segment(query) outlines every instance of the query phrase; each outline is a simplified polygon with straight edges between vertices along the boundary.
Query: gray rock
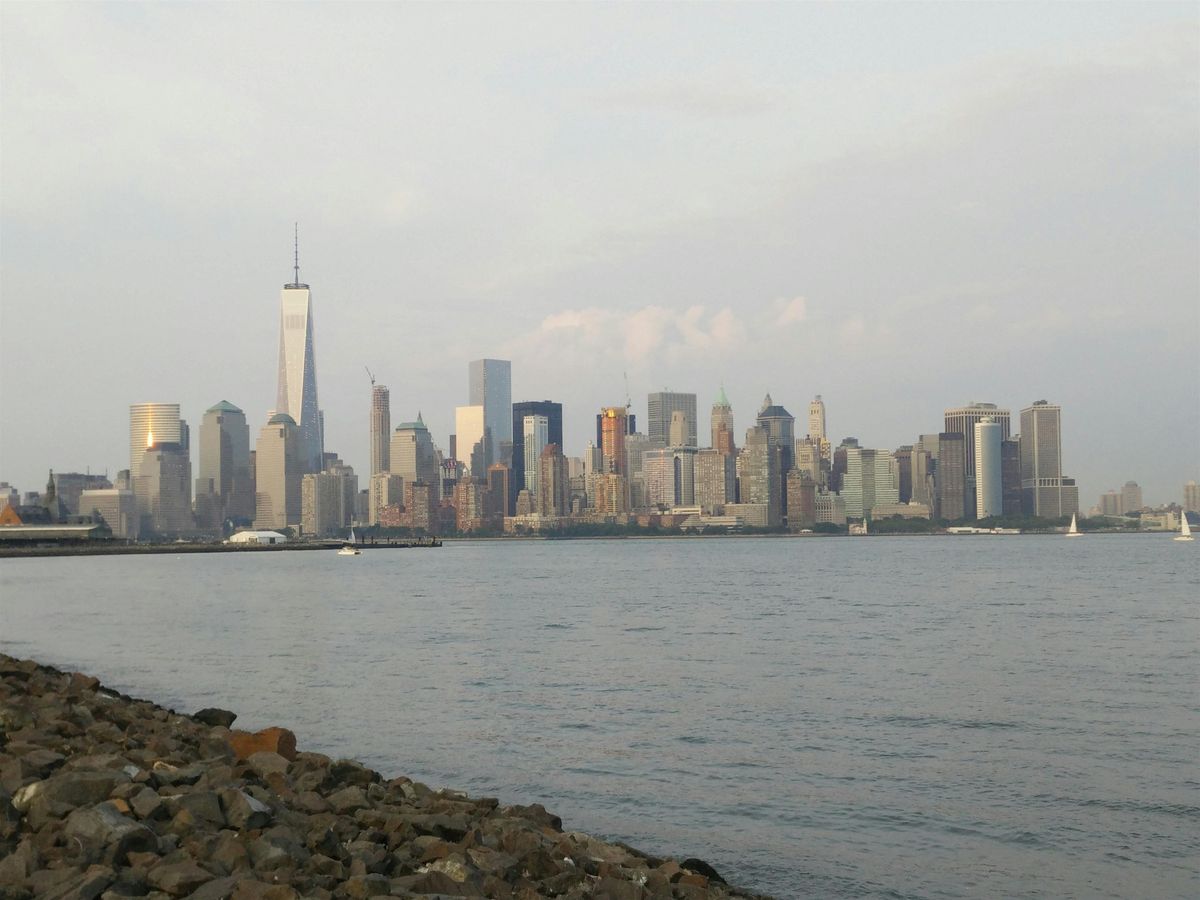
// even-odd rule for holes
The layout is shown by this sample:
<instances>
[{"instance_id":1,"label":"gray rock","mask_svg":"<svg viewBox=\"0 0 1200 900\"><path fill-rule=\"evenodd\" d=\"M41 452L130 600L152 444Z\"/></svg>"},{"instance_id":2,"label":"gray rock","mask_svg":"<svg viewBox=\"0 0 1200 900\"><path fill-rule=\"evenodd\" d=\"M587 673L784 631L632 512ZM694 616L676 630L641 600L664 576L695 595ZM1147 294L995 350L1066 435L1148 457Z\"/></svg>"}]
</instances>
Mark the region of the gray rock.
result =
<instances>
[{"instance_id":1,"label":"gray rock","mask_svg":"<svg viewBox=\"0 0 1200 900\"><path fill-rule=\"evenodd\" d=\"M75 838L86 850L95 851L111 847L114 861L120 864L124 862L129 852L155 852L158 848L158 838L150 829L138 822L121 814L111 803L103 803L93 807L72 812L65 822L63 833L69 838Z\"/></svg>"},{"instance_id":2,"label":"gray rock","mask_svg":"<svg viewBox=\"0 0 1200 900\"><path fill-rule=\"evenodd\" d=\"M242 831L252 830L266 827L272 822L272 809L266 804L240 789L227 789L220 792L219 796L225 822L230 827Z\"/></svg>"},{"instance_id":3,"label":"gray rock","mask_svg":"<svg viewBox=\"0 0 1200 900\"><path fill-rule=\"evenodd\" d=\"M204 773L205 768L200 762L181 767L176 767L166 763L159 762L155 764L150 774L152 783L157 787L168 786L190 786L195 784Z\"/></svg>"},{"instance_id":4,"label":"gray rock","mask_svg":"<svg viewBox=\"0 0 1200 900\"><path fill-rule=\"evenodd\" d=\"M343 815L368 807L369 803L365 793L361 787L355 786L349 786L327 797L327 802L334 812Z\"/></svg>"},{"instance_id":5,"label":"gray rock","mask_svg":"<svg viewBox=\"0 0 1200 900\"><path fill-rule=\"evenodd\" d=\"M61 883L49 891L38 895L40 900L96 900L114 880L115 876L113 870L105 866L92 866L86 871Z\"/></svg>"},{"instance_id":6,"label":"gray rock","mask_svg":"<svg viewBox=\"0 0 1200 900\"><path fill-rule=\"evenodd\" d=\"M211 726L217 726L229 728L237 718L237 715L231 711L219 708L205 708L193 714L192 718L204 724Z\"/></svg>"},{"instance_id":7,"label":"gray rock","mask_svg":"<svg viewBox=\"0 0 1200 900\"><path fill-rule=\"evenodd\" d=\"M133 811L142 820L160 817L166 812L162 799L158 793L150 788L143 786L127 800Z\"/></svg>"},{"instance_id":8,"label":"gray rock","mask_svg":"<svg viewBox=\"0 0 1200 900\"><path fill-rule=\"evenodd\" d=\"M246 759L246 763L260 778L264 778L273 773L286 774L289 765L288 760L279 754L272 751L259 751L252 754Z\"/></svg>"},{"instance_id":9,"label":"gray rock","mask_svg":"<svg viewBox=\"0 0 1200 900\"><path fill-rule=\"evenodd\" d=\"M229 900L233 895L237 885L238 879L234 877L225 877L215 879L206 883L187 896L186 900Z\"/></svg>"},{"instance_id":10,"label":"gray rock","mask_svg":"<svg viewBox=\"0 0 1200 900\"><path fill-rule=\"evenodd\" d=\"M48 802L61 804L73 808L93 805L107 799L115 786L120 782L127 781L128 777L118 771L73 770L60 772L45 781L43 795Z\"/></svg>"},{"instance_id":11,"label":"gray rock","mask_svg":"<svg viewBox=\"0 0 1200 900\"><path fill-rule=\"evenodd\" d=\"M214 879L214 875L191 861L184 861L158 865L150 870L147 879L151 886L174 897L182 897L192 893L204 884Z\"/></svg>"}]
</instances>

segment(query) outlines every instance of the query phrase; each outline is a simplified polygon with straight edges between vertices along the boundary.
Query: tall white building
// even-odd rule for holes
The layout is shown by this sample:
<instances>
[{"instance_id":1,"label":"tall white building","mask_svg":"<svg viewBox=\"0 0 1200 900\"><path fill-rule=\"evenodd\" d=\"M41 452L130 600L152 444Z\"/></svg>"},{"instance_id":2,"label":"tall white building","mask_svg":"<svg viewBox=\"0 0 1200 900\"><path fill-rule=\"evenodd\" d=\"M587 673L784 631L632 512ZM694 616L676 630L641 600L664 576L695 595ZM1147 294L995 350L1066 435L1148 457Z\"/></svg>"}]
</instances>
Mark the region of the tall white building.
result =
<instances>
[{"instance_id":1,"label":"tall white building","mask_svg":"<svg viewBox=\"0 0 1200 900\"><path fill-rule=\"evenodd\" d=\"M298 428L293 418L285 413L275 413L260 431L256 446L255 462L256 468L256 507L254 525L256 529L277 529L300 526L302 517L301 486L303 472L298 450L300 442Z\"/></svg>"},{"instance_id":2,"label":"tall white building","mask_svg":"<svg viewBox=\"0 0 1200 900\"><path fill-rule=\"evenodd\" d=\"M146 448L157 443L168 444L177 444L185 448L184 428L180 415L180 407L178 403L149 403L130 404L130 471L132 479L140 475L140 467Z\"/></svg>"},{"instance_id":3,"label":"tall white building","mask_svg":"<svg viewBox=\"0 0 1200 900\"><path fill-rule=\"evenodd\" d=\"M390 442L391 436L390 413L390 392L386 386L373 384L370 417L370 446L371 466L370 473L371 477L390 471Z\"/></svg>"},{"instance_id":4,"label":"tall white building","mask_svg":"<svg viewBox=\"0 0 1200 900\"><path fill-rule=\"evenodd\" d=\"M472 476L483 477L488 464L485 451L485 407L481 405L456 407L455 414L456 452L455 459L472 472ZM480 464L478 472L473 464L473 454Z\"/></svg>"},{"instance_id":5,"label":"tall white building","mask_svg":"<svg viewBox=\"0 0 1200 900\"><path fill-rule=\"evenodd\" d=\"M809 405L808 428L808 436L819 449L820 457L824 459L831 459L832 448L826 432L826 408L821 395L816 395Z\"/></svg>"},{"instance_id":6,"label":"tall white building","mask_svg":"<svg viewBox=\"0 0 1200 900\"><path fill-rule=\"evenodd\" d=\"M500 444L513 444L511 369L511 361L484 358L469 362L468 404L472 406L484 406L484 428L491 431L493 451L493 458L484 461L486 466L500 459Z\"/></svg>"},{"instance_id":7,"label":"tall white building","mask_svg":"<svg viewBox=\"0 0 1200 900\"><path fill-rule=\"evenodd\" d=\"M298 455L303 473L321 472L323 453L323 423L318 404L311 292L308 284L300 282L297 251L293 282L285 285L281 292L278 385L275 412L289 415L297 425Z\"/></svg>"},{"instance_id":8,"label":"tall white building","mask_svg":"<svg viewBox=\"0 0 1200 900\"><path fill-rule=\"evenodd\" d=\"M973 425L974 456L976 468L975 478L976 518L982 519L1003 515L1002 465L1001 461L1002 425L991 418L984 418Z\"/></svg>"},{"instance_id":9,"label":"tall white building","mask_svg":"<svg viewBox=\"0 0 1200 900\"><path fill-rule=\"evenodd\" d=\"M530 492L533 497L537 497L540 475L540 463L542 452L548 442L548 432L549 428L548 417L541 415L530 415L523 418L524 485L522 487Z\"/></svg>"}]
</instances>

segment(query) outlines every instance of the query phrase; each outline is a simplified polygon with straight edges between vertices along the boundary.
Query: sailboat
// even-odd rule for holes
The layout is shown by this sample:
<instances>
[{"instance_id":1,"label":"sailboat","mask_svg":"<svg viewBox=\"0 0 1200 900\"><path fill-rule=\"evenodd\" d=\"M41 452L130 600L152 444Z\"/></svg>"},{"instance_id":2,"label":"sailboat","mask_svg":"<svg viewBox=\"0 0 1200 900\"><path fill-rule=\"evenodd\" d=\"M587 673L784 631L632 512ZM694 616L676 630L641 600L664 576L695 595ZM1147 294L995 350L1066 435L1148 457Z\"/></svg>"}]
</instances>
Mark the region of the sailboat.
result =
<instances>
[{"instance_id":1,"label":"sailboat","mask_svg":"<svg viewBox=\"0 0 1200 900\"><path fill-rule=\"evenodd\" d=\"M1181 521L1180 534L1173 539L1176 541L1194 541L1191 531L1190 525L1187 518L1186 511L1181 514Z\"/></svg>"},{"instance_id":2,"label":"sailboat","mask_svg":"<svg viewBox=\"0 0 1200 900\"><path fill-rule=\"evenodd\" d=\"M338 551L338 555L344 555L348 556L355 555L361 555L361 551L356 545L356 540L353 529L351 529L348 540Z\"/></svg>"},{"instance_id":3,"label":"sailboat","mask_svg":"<svg viewBox=\"0 0 1200 900\"><path fill-rule=\"evenodd\" d=\"M1077 525L1076 515L1073 513L1071 520L1066 536L1069 537L1077 537L1081 536L1081 532L1079 532Z\"/></svg>"}]
</instances>

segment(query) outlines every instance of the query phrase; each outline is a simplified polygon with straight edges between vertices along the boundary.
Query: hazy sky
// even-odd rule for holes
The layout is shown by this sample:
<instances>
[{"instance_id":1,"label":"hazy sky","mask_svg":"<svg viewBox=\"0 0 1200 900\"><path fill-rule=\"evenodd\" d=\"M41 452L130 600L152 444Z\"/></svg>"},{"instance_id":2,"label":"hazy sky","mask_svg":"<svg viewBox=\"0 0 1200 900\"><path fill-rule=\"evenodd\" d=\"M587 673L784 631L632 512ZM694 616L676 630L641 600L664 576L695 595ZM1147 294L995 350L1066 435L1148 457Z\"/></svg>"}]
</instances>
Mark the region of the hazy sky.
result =
<instances>
[{"instance_id":1,"label":"hazy sky","mask_svg":"<svg viewBox=\"0 0 1200 900\"><path fill-rule=\"evenodd\" d=\"M393 422L422 414L444 448L456 406L467 402L467 360L484 356L512 359L514 398L562 400L568 454L582 452L599 406L624 401L626 373L639 417L651 389L696 391L706 434L709 404L724 381L741 436L767 391L802 421L813 393L825 396L831 435L891 448L941 428L943 409L979 399L1017 410L1042 397L1063 405L1065 473L1077 476L1084 509L1105 489L1137 479L1149 503L1181 499L1181 483L1200 474L1200 14L1189 4L371 4L22 4L9 0L0 12L0 480L40 489L48 469L114 471L128 466L128 404L177 400L195 429L205 408L224 398L245 409L255 436L275 400L279 288L291 278L292 222L300 220L302 278L313 286L319 397L326 414L327 447L366 472L370 367L392 391Z\"/></svg>"}]
</instances>

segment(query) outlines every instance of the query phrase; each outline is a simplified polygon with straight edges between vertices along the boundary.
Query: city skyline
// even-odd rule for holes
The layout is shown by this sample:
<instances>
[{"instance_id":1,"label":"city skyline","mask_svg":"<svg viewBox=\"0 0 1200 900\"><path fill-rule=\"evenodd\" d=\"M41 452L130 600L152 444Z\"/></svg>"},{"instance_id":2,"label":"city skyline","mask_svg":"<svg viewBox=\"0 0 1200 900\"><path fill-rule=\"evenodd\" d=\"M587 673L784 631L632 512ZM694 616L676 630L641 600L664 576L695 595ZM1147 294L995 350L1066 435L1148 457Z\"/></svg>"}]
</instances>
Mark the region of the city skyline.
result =
<instances>
[{"instance_id":1,"label":"city skyline","mask_svg":"<svg viewBox=\"0 0 1200 900\"><path fill-rule=\"evenodd\" d=\"M512 399L550 398L563 404L568 456L581 455L595 410L632 398L641 422L647 394L667 389L698 395L702 436L707 405L723 383L742 433L767 390L799 419L815 393L825 397L830 441L853 435L866 447L896 448L937 430L945 409L981 397L1015 411L1044 396L1063 408L1063 451L1085 507L1105 490L1135 479L1151 504L1177 500L1181 484L1197 477L1200 394L1193 364L1199 331L1196 95L1197 27L1191 6L1047 7L1037 22L990 8L878 10L785 8L698 11L682 19L651 10L534 10L521 33L497 11L479 13L515 44L448 49L455 13L421 9L406 30L389 9L372 9L348 35L382 74L367 86L357 65L318 77L286 64L287 79L245 82L243 67L266 74L278 58L213 53L236 27L262 45L345 54L324 10L288 21L265 10L237 11L170 55L159 38L197 20L197 10L6 7L0 135L6 147L0 250L4 327L0 334L0 479L36 490L47 470L119 470L128 405L149 399L177 403L190 423L223 398L243 408L253 435L268 418L277 373L261 360L278 339L278 287L287 277L293 220L305 229L305 278L317 288L316 340L326 443L360 473L369 473L365 365L392 389L393 422L422 416L445 453L462 394L462 363L486 357L512 360ZM639 61L612 84L571 60L580 32L636 41ZM107 122L92 166L81 172L52 135L98 116ZM296 93L313 108L312 140L279 147L255 136L289 131ZM58 348L54 378L28 378L46 364L45 340L71 329L95 348L137 348L126 353ZM352 87L370 104L387 95L398 120L365 128L342 101ZM804 52L813 21L827 25L824 55ZM597 133L610 135L583 164L568 151ZM473 56L487 72L509 71L508 90L460 63ZM216 107L205 85L237 82ZM121 57L143 87L124 94ZM183 88L198 102L186 112L173 100ZM444 98L444 109L421 106L430 91ZM424 113L430 126L414 134L407 122ZM194 141L197 115L216 124ZM522 47L535 63L511 69ZM450 122L473 122L463 142ZM673 50L681 28L693 49Z\"/></svg>"}]
</instances>

